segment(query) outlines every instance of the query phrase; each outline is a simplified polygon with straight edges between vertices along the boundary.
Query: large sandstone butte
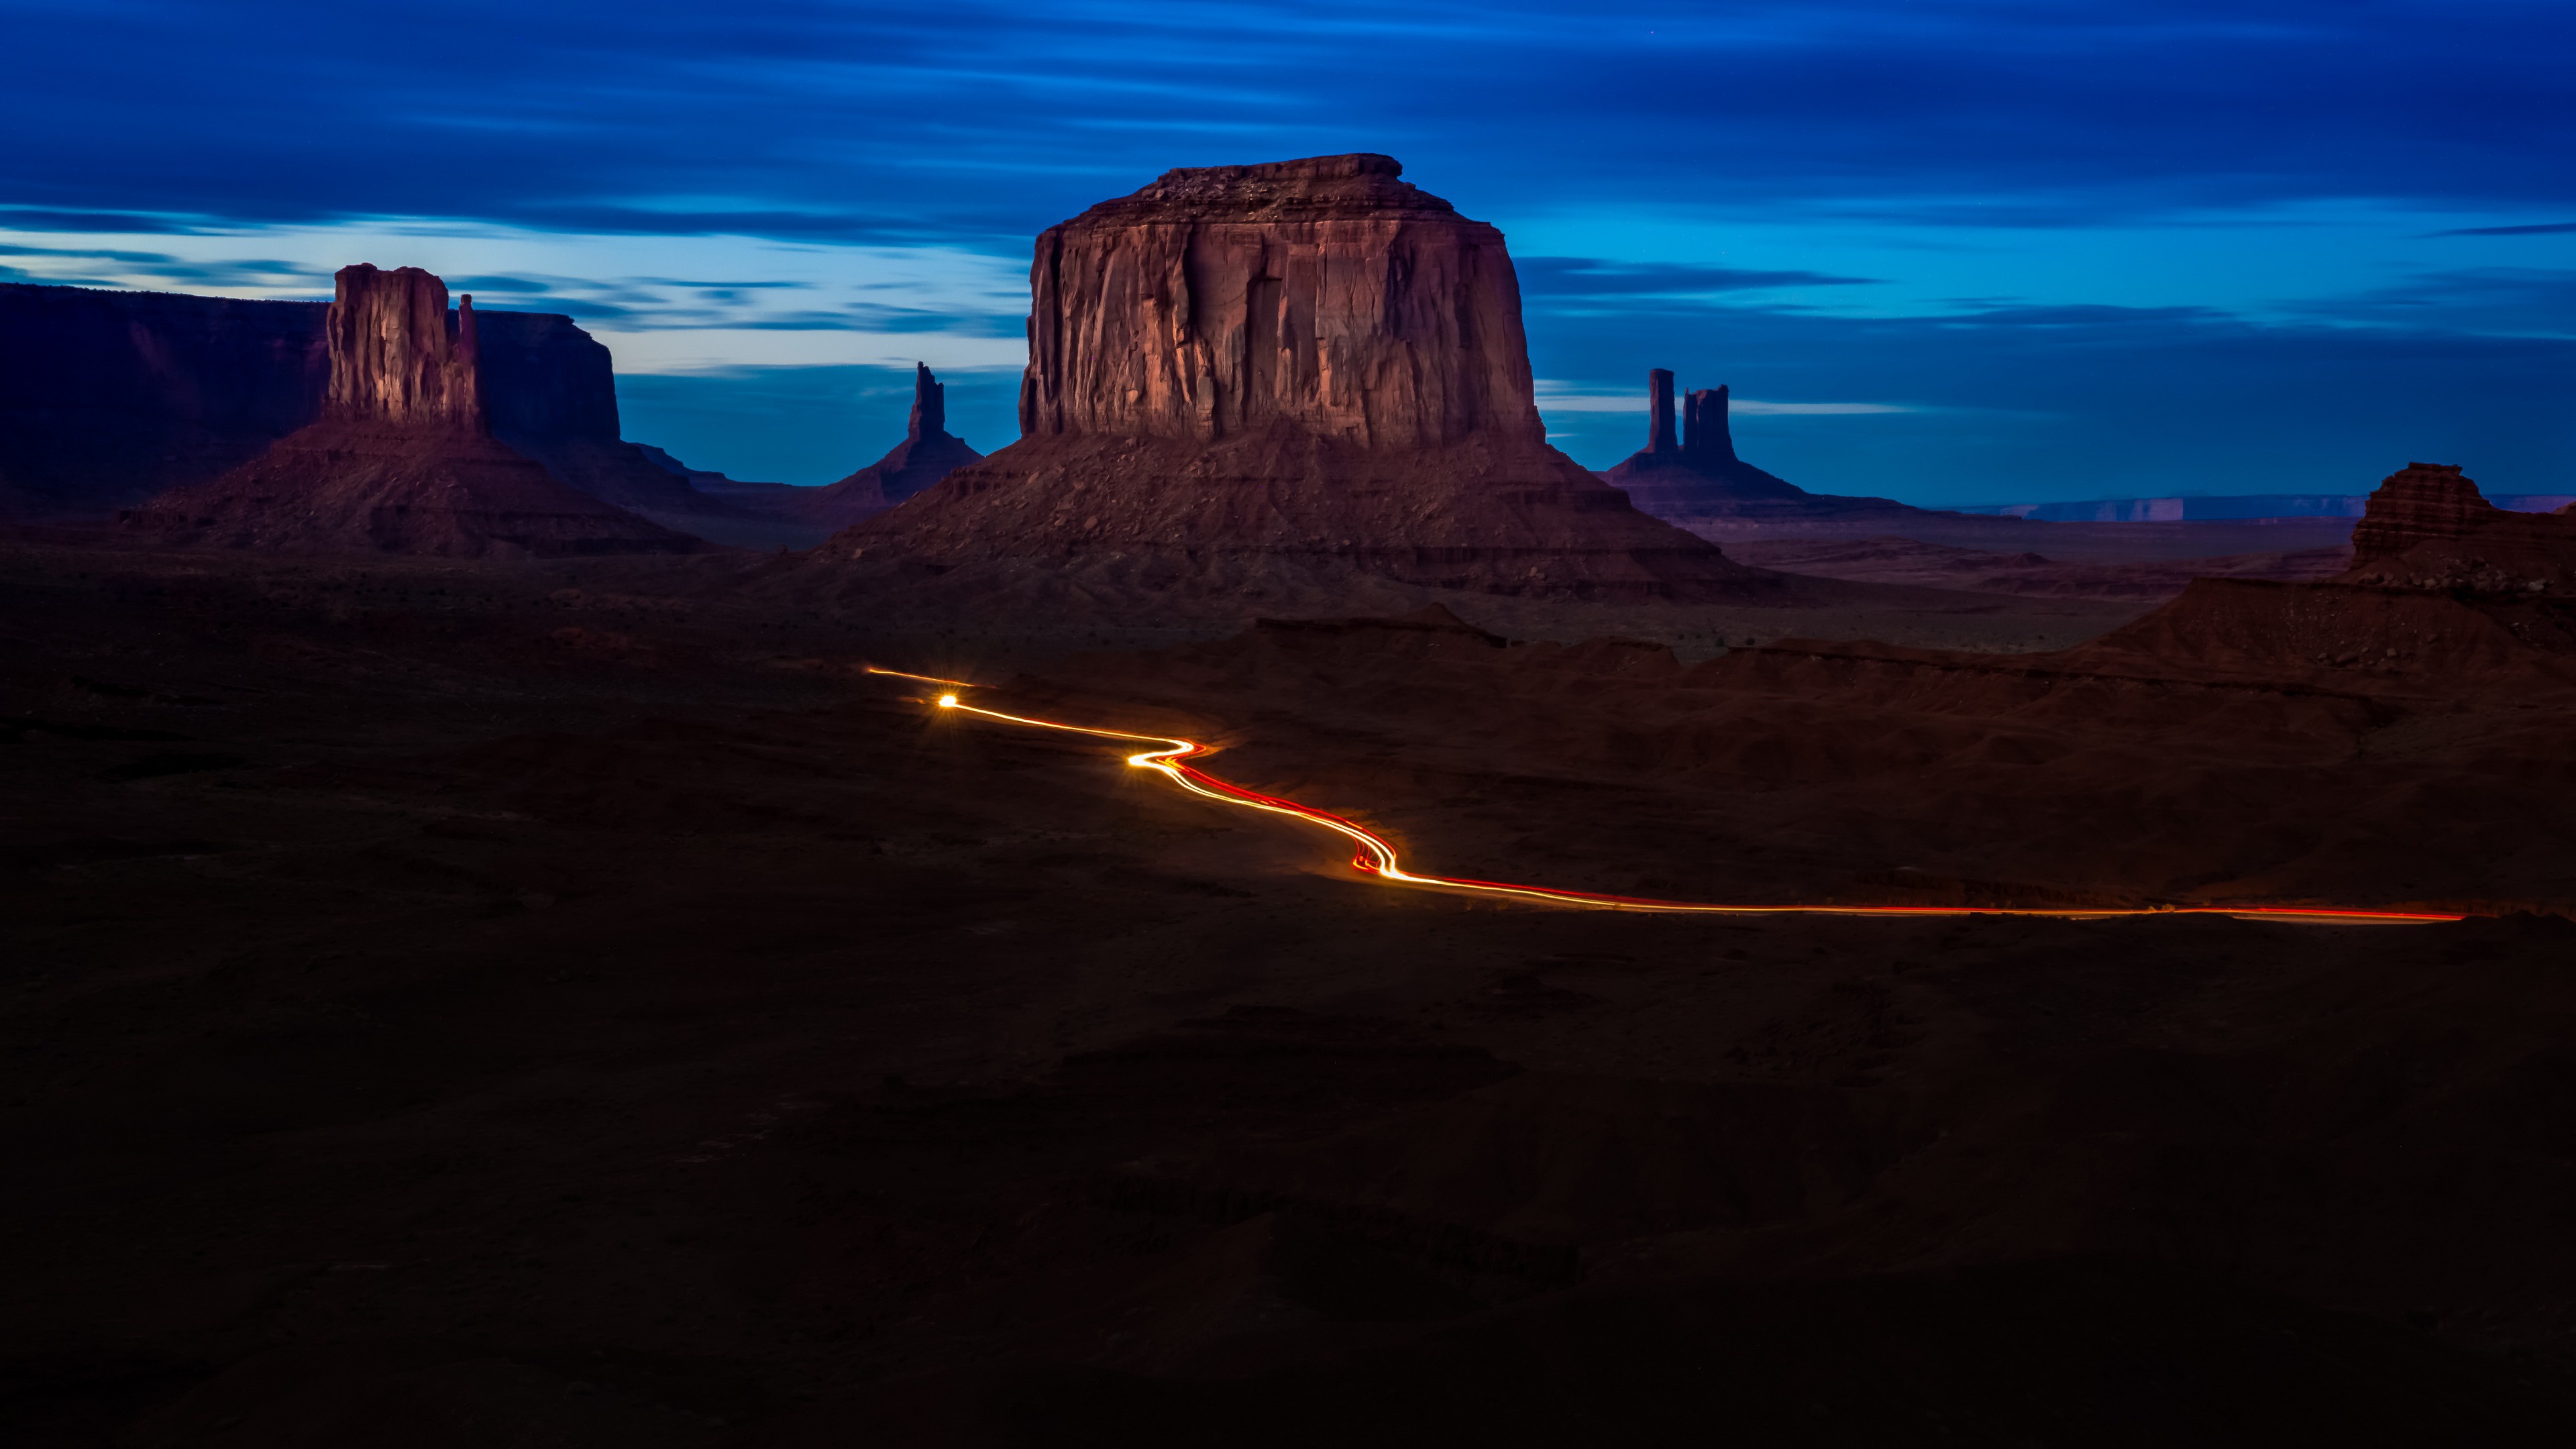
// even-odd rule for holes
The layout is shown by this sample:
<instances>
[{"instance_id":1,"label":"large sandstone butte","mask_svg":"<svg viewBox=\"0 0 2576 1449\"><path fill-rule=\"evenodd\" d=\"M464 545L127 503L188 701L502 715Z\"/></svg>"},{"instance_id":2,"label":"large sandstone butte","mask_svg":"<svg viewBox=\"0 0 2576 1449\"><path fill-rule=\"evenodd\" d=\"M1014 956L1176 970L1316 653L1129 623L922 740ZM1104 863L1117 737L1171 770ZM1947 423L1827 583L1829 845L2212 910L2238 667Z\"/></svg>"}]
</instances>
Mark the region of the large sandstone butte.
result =
<instances>
[{"instance_id":1,"label":"large sandstone butte","mask_svg":"<svg viewBox=\"0 0 2576 1449\"><path fill-rule=\"evenodd\" d=\"M0 283L0 429L0 516L73 519L102 516L178 486L205 482L258 456L274 442L324 417L331 376L330 305ZM738 502L709 497L622 439L610 351L565 315L477 310L474 381L493 435L581 491L696 531L718 531L750 516Z\"/></svg>"},{"instance_id":2,"label":"large sandstone butte","mask_svg":"<svg viewBox=\"0 0 2576 1449\"><path fill-rule=\"evenodd\" d=\"M1636 506L1659 517L1701 527L1715 521L1750 525L1867 522L1895 529L1931 514L1889 499L1813 494L1739 458L1731 434L1729 387L1691 390L1684 399L1681 431L1675 435L1674 373L1662 368L1649 371L1649 436L1646 446L1606 472L1605 480L1627 492Z\"/></svg>"},{"instance_id":3,"label":"large sandstone butte","mask_svg":"<svg viewBox=\"0 0 2576 1449\"><path fill-rule=\"evenodd\" d=\"M1638 597L1709 597L1769 588L1774 577L1729 562L1716 547L1649 517L1544 440L1524 339L1517 281L1500 232L1403 181L1395 159L1367 154L1179 171L1043 232L1036 242L1020 441L830 542L824 557L894 556L932 564L1139 554L1334 564L1417 583L1502 591Z\"/></svg>"},{"instance_id":4,"label":"large sandstone butte","mask_svg":"<svg viewBox=\"0 0 2576 1449\"><path fill-rule=\"evenodd\" d=\"M339 271L326 325L329 371L322 418L275 443L261 456L209 482L177 488L124 515L126 525L174 543L319 551L368 550L452 556L506 556L689 551L696 541L566 486L535 461L494 437L478 364L478 325L469 297L451 314L443 281L415 267L386 272L362 263Z\"/></svg>"},{"instance_id":5,"label":"large sandstone butte","mask_svg":"<svg viewBox=\"0 0 2576 1449\"><path fill-rule=\"evenodd\" d=\"M845 525L862 521L933 486L958 468L983 460L985 456L946 430L944 386L925 364L916 363L915 394L905 439L874 463L820 490L800 491L775 506L789 515L831 525Z\"/></svg>"}]
</instances>

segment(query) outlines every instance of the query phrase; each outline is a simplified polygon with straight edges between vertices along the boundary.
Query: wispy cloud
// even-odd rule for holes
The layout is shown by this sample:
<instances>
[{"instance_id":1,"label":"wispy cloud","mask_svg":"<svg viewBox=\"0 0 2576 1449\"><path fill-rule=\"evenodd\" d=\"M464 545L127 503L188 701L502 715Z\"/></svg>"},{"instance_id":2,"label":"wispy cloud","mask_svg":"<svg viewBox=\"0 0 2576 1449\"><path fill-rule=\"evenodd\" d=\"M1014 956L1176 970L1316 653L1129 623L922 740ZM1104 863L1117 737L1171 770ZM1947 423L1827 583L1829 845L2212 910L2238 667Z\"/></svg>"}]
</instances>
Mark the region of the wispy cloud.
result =
<instances>
[{"instance_id":1,"label":"wispy cloud","mask_svg":"<svg viewBox=\"0 0 2576 1449\"><path fill-rule=\"evenodd\" d=\"M2509 236L2550 235L2576 233L2576 222L2456 228L2427 234L2436 237L2467 236Z\"/></svg>"}]
</instances>

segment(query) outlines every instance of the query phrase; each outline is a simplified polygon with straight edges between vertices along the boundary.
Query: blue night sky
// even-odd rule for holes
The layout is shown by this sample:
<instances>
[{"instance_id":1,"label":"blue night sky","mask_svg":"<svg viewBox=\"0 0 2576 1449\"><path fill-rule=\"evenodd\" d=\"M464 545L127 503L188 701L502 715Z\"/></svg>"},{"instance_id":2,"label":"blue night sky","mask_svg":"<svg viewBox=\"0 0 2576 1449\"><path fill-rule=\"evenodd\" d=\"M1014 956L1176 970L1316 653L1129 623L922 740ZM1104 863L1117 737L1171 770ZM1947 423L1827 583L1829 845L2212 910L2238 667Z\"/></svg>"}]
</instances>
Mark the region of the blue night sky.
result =
<instances>
[{"instance_id":1,"label":"blue night sky","mask_svg":"<svg viewBox=\"0 0 2576 1449\"><path fill-rule=\"evenodd\" d=\"M895 442L914 357L943 371L955 428L987 452L1009 441L1030 235L1167 168L1371 149L1399 156L1413 181L1506 230L1521 269L1542 405L1562 447L1601 468L1642 442L1644 370L1735 386L1744 454L1808 488L1939 503L2193 492L2363 491L2410 458L2463 463L2493 493L2576 490L2576 7L2481 0L2086 4L1851 0L1632 8L1615 3L1426 5L662 3L188 4L141 0L0 0L0 279L319 298L342 262L427 265L486 306L568 311L617 350L628 436L739 477L828 482Z\"/></svg>"}]
</instances>

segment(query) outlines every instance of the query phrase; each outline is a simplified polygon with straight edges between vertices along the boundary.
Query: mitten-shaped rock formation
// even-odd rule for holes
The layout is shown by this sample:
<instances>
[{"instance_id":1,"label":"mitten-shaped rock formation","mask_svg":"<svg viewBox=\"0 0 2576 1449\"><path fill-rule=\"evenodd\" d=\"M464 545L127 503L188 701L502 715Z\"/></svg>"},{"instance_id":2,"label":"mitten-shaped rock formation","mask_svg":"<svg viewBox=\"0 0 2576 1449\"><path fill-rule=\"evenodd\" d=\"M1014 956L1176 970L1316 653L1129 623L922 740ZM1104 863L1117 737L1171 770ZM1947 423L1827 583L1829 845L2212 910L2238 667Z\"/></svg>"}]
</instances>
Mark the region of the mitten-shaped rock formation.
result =
<instances>
[{"instance_id":1,"label":"mitten-shaped rock formation","mask_svg":"<svg viewBox=\"0 0 2576 1449\"><path fill-rule=\"evenodd\" d=\"M1657 516L1713 532L1754 532L1776 526L1867 526L1897 531L1934 514L1889 499L1813 494L1740 459L1732 441L1729 387L1693 390L1682 400L1680 437L1674 429L1674 373L1655 368L1649 372L1650 423L1648 445L1606 472L1605 479L1628 494L1635 506Z\"/></svg>"},{"instance_id":2,"label":"mitten-shaped rock formation","mask_svg":"<svg viewBox=\"0 0 2576 1449\"><path fill-rule=\"evenodd\" d=\"M2340 581L2385 586L2498 593L2564 593L2576 586L2576 517L2566 508L2547 514L2518 513L2496 508L2458 466L2411 462L2374 490L2353 533L2354 567Z\"/></svg>"},{"instance_id":3,"label":"mitten-shaped rock formation","mask_svg":"<svg viewBox=\"0 0 2576 1449\"><path fill-rule=\"evenodd\" d=\"M416 267L387 272L361 264L340 271L325 328L330 368L322 419L280 440L260 457L207 483L176 489L123 516L126 524L179 543L326 551L371 550L456 556L576 554L692 550L697 542L575 490L492 436L477 365L477 326L469 297L451 317L443 282Z\"/></svg>"},{"instance_id":4,"label":"mitten-shaped rock formation","mask_svg":"<svg viewBox=\"0 0 2576 1449\"><path fill-rule=\"evenodd\" d=\"M1020 441L831 542L825 557L896 555L932 563L1131 554L1325 563L1438 586L1610 596L1702 597L1769 588L1775 577L1732 564L1712 545L1631 510L1624 497L1547 444L1533 396L1515 276L1500 233L1403 181L1393 158L1358 155L1169 172L1155 183L1044 232L1036 243Z\"/></svg>"},{"instance_id":5,"label":"mitten-shaped rock formation","mask_svg":"<svg viewBox=\"0 0 2576 1449\"><path fill-rule=\"evenodd\" d=\"M1677 440L1674 427L1674 373L1656 368L1649 373L1650 427L1648 444L1605 474L1608 481L1628 492L1635 505L1660 516L1676 517L1713 512L1747 501L1805 500L1815 496L1738 458L1731 439L1728 387L1691 391L1684 400L1683 431Z\"/></svg>"},{"instance_id":6,"label":"mitten-shaped rock formation","mask_svg":"<svg viewBox=\"0 0 2576 1449\"><path fill-rule=\"evenodd\" d=\"M876 462L822 489L801 493L783 506L792 516L843 527L873 516L929 488L960 467L983 460L983 455L946 429L944 387L926 365L917 363L914 398L905 439Z\"/></svg>"}]
</instances>

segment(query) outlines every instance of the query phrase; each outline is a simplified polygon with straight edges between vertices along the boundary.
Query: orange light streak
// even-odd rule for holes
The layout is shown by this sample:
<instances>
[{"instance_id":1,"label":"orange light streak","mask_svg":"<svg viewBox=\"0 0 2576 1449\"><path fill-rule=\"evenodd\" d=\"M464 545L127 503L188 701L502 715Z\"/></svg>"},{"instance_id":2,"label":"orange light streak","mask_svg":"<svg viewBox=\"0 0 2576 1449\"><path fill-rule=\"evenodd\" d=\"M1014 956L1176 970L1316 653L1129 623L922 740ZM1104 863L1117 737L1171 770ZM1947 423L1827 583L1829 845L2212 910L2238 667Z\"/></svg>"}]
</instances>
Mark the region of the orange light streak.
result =
<instances>
[{"instance_id":1,"label":"orange light streak","mask_svg":"<svg viewBox=\"0 0 2576 1449\"><path fill-rule=\"evenodd\" d=\"M967 688L977 687L971 682L910 673L869 665L862 668L868 674L913 680L921 682Z\"/></svg>"},{"instance_id":2,"label":"orange light streak","mask_svg":"<svg viewBox=\"0 0 2576 1449\"><path fill-rule=\"evenodd\" d=\"M2193 906L2130 908L2002 908L1955 906L1753 905L1686 902L1413 873L1402 868L1395 846L1367 828L1340 815L1288 799L1253 791L1212 776L1182 761L1214 752L1192 740L1082 726L966 705L954 692L936 698L938 708L1020 726L1114 741L1152 743L1163 747L1126 756L1128 766L1156 771L1190 793L1231 806L1283 816L1338 833L1355 843L1354 870L1378 880L1432 889L1504 897L1572 907L1675 914L1947 917L1977 915L2023 916L2086 920L2152 916L2221 915L2244 919L2312 923L2392 924L2453 922L2465 919L2462 914L2290 906ZM978 685L871 667L869 673L972 688Z\"/></svg>"}]
</instances>

